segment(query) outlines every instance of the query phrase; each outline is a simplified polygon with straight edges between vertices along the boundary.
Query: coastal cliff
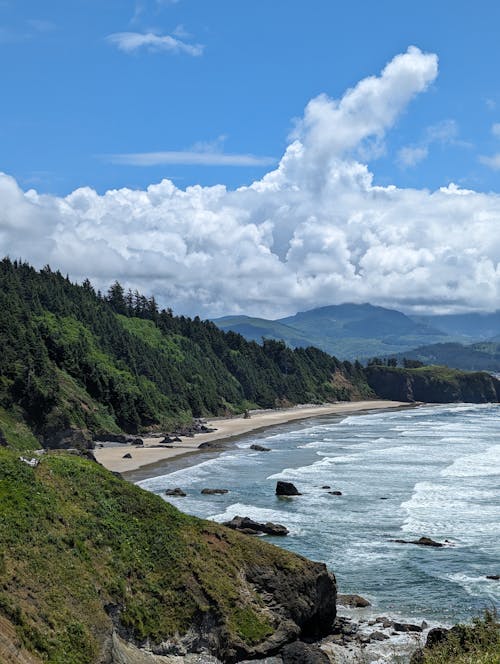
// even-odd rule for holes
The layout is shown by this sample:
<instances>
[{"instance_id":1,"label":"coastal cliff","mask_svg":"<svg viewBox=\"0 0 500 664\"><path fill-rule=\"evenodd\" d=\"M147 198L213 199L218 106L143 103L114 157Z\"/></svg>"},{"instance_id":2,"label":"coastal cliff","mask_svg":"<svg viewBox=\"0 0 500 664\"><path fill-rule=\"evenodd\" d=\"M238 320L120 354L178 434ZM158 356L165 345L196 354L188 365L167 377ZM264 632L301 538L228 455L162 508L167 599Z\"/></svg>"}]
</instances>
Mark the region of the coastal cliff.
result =
<instances>
[{"instance_id":1,"label":"coastal cliff","mask_svg":"<svg viewBox=\"0 0 500 664\"><path fill-rule=\"evenodd\" d=\"M114 476L97 464L73 455L55 453L43 455L32 468L8 450L0 450L0 660L6 664L49 662L71 664L113 663L118 643L160 655L208 653L227 663L272 654L298 637L322 637L330 631L335 618L336 584L326 567L211 522L184 515L162 499Z\"/></svg>"},{"instance_id":2,"label":"coastal cliff","mask_svg":"<svg viewBox=\"0 0 500 664\"><path fill-rule=\"evenodd\" d=\"M372 390L382 398L410 402L442 403L461 402L475 403L498 402L500 398L500 381L490 374L483 372L465 372L444 367L433 366L408 369L378 365L370 365L365 370L367 381Z\"/></svg>"}]
</instances>

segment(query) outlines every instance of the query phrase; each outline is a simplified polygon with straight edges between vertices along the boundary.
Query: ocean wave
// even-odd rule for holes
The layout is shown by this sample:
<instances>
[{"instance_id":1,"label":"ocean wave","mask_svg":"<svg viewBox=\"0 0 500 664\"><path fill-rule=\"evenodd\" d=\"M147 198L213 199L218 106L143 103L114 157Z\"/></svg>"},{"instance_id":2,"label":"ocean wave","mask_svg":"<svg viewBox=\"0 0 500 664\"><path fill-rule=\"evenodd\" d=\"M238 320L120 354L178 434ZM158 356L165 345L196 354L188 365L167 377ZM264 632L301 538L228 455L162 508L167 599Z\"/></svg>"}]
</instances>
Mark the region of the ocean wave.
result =
<instances>
[{"instance_id":1,"label":"ocean wave","mask_svg":"<svg viewBox=\"0 0 500 664\"><path fill-rule=\"evenodd\" d=\"M447 477L480 477L500 475L500 445L497 444L481 452L472 454L465 455L457 459L449 466L441 471L441 475Z\"/></svg>"}]
</instances>

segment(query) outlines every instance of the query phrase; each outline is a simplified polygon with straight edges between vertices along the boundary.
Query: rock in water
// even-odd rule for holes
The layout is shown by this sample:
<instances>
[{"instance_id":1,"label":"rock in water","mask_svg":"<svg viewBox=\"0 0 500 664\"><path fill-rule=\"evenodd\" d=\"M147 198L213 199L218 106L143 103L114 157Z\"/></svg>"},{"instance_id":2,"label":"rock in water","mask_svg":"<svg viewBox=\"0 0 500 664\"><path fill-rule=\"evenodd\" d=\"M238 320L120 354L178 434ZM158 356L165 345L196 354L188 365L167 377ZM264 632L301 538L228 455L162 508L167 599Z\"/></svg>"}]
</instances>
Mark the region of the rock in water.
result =
<instances>
[{"instance_id":1,"label":"rock in water","mask_svg":"<svg viewBox=\"0 0 500 664\"><path fill-rule=\"evenodd\" d=\"M390 540L396 543L409 544L413 544L423 546L435 547L437 548L445 546L443 543L435 541L430 538L426 537L422 537L417 540L408 540L400 539Z\"/></svg>"},{"instance_id":2,"label":"rock in water","mask_svg":"<svg viewBox=\"0 0 500 664\"><path fill-rule=\"evenodd\" d=\"M227 489L217 489L203 488L205 489L201 490L201 494L208 495L221 495L226 494L230 491Z\"/></svg>"},{"instance_id":3,"label":"rock in water","mask_svg":"<svg viewBox=\"0 0 500 664\"><path fill-rule=\"evenodd\" d=\"M393 629L398 632L421 632L423 631L421 626L419 625L403 623L395 622L393 624Z\"/></svg>"},{"instance_id":4,"label":"rock in water","mask_svg":"<svg viewBox=\"0 0 500 664\"><path fill-rule=\"evenodd\" d=\"M178 487L173 489L168 489L165 491L165 495L170 496L186 497L186 493L179 488Z\"/></svg>"},{"instance_id":5,"label":"rock in water","mask_svg":"<svg viewBox=\"0 0 500 664\"><path fill-rule=\"evenodd\" d=\"M488 575L485 577L489 580L499 581L500 579L500 575Z\"/></svg>"},{"instance_id":6,"label":"rock in water","mask_svg":"<svg viewBox=\"0 0 500 664\"><path fill-rule=\"evenodd\" d=\"M257 534L262 533L274 536L286 536L289 532L287 528L280 524L275 524L271 522L261 523L254 521L248 517L235 516L232 520L224 523L225 526L235 530L249 534Z\"/></svg>"},{"instance_id":7,"label":"rock in water","mask_svg":"<svg viewBox=\"0 0 500 664\"><path fill-rule=\"evenodd\" d=\"M281 653L283 664L330 664L330 659L319 647L299 641L296 641L284 647Z\"/></svg>"},{"instance_id":8,"label":"rock in water","mask_svg":"<svg viewBox=\"0 0 500 664\"><path fill-rule=\"evenodd\" d=\"M337 496L341 496L342 494L342 492L337 490L333 491L328 491L329 494Z\"/></svg>"},{"instance_id":9,"label":"rock in water","mask_svg":"<svg viewBox=\"0 0 500 664\"><path fill-rule=\"evenodd\" d=\"M278 481L276 487L276 495L281 496L295 496L302 495L292 483L283 481Z\"/></svg>"},{"instance_id":10,"label":"rock in water","mask_svg":"<svg viewBox=\"0 0 500 664\"><path fill-rule=\"evenodd\" d=\"M265 447L257 444L252 444L250 447L250 449L257 451L266 452L270 451L270 448Z\"/></svg>"},{"instance_id":11,"label":"rock in water","mask_svg":"<svg viewBox=\"0 0 500 664\"><path fill-rule=\"evenodd\" d=\"M360 608L364 608L370 606L371 604L368 600L356 594L339 594L337 597L337 603L347 607Z\"/></svg>"}]
</instances>

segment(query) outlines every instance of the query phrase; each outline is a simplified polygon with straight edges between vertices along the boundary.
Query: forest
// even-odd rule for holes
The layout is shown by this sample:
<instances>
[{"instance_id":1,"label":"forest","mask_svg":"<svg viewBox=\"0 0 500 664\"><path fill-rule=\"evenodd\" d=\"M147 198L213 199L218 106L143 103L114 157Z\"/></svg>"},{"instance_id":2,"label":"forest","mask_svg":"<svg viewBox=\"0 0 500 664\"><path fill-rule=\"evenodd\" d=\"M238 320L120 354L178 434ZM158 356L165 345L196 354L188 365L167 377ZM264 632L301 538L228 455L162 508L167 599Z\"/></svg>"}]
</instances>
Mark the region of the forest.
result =
<instances>
[{"instance_id":1,"label":"forest","mask_svg":"<svg viewBox=\"0 0 500 664\"><path fill-rule=\"evenodd\" d=\"M367 384L361 363L343 362L313 347L292 350L280 341L266 340L261 344L246 340L239 334L222 331L209 321L174 315L170 309L161 309L154 298L126 290L116 281L105 294L95 290L87 279L80 286L48 266L39 271L26 263L5 258L0 263L0 408L23 419L38 436L50 436L51 432L76 427L95 432L133 432L190 421L192 417L238 413L250 408L262 408L369 397L373 394Z\"/></svg>"}]
</instances>

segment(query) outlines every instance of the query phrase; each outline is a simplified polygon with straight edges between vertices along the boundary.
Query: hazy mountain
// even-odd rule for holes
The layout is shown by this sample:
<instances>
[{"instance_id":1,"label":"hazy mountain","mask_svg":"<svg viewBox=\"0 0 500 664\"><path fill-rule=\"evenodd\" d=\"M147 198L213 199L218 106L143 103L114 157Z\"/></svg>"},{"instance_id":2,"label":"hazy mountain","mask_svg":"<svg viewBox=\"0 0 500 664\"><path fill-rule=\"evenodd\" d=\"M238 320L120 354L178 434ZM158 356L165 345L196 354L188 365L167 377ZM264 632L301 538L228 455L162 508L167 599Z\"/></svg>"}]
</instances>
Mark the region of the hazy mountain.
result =
<instances>
[{"instance_id":1,"label":"hazy mountain","mask_svg":"<svg viewBox=\"0 0 500 664\"><path fill-rule=\"evenodd\" d=\"M428 325L439 330L444 333L454 337L460 336L469 338L472 340L493 339L495 337L500 338L500 311L489 313L474 313L443 315L436 315L412 317L414 321Z\"/></svg>"},{"instance_id":2,"label":"hazy mountain","mask_svg":"<svg viewBox=\"0 0 500 664\"><path fill-rule=\"evenodd\" d=\"M398 359L406 358L419 360L425 364L442 365L463 370L481 371L500 372L500 343L480 342L469 345L465 345L457 343L443 343L424 346L396 355Z\"/></svg>"},{"instance_id":3,"label":"hazy mountain","mask_svg":"<svg viewBox=\"0 0 500 664\"><path fill-rule=\"evenodd\" d=\"M347 304L316 308L277 320L270 320L240 316L230 316L213 321L221 328L238 332L248 339L259 340L263 337L267 338L282 339L292 346L302 346L313 345L339 357L350 359L397 353L423 345L450 340L448 336L428 323L414 320L399 311L366 304Z\"/></svg>"}]
</instances>

